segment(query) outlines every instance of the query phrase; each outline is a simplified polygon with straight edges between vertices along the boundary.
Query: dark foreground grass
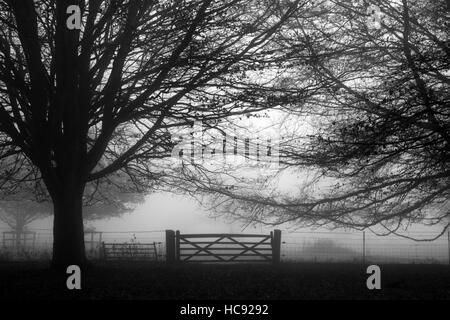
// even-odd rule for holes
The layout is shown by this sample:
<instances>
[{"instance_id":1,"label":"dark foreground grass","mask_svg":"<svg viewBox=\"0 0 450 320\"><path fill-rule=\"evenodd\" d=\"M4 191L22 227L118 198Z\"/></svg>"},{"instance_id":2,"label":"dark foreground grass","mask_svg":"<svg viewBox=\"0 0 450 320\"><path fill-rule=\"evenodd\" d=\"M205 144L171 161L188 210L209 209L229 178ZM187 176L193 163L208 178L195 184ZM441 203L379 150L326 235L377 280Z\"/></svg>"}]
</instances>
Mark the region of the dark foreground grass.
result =
<instances>
[{"instance_id":1,"label":"dark foreground grass","mask_svg":"<svg viewBox=\"0 0 450 320\"><path fill-rule=\"evenodd\" d=\"M355 264L286 263L276 267L269 265L171 265L143 262L118 262L96 263L92 269L82 271L82 291L70 291L66 289L66 278L56 275L49 271L46 263L14 263L0 263L0 299L164 299L275 299L450 299L450 267L445 265L380 265L382 273L382 290L367 290L365 267Z\"/></svg>"}]
</instances>

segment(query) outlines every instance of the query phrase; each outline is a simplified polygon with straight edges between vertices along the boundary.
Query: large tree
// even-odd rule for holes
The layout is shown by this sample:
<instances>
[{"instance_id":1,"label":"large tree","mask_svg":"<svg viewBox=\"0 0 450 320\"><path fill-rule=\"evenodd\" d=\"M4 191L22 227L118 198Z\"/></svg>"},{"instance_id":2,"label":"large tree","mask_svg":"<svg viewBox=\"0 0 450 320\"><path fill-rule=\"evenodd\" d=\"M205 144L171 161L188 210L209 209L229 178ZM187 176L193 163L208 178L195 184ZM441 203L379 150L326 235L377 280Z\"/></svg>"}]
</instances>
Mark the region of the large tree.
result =
<instances>
[{"instance_id":1,"label":"large tree","mask_svg":"<svg viewBox=\"0 0 450 320\"><path fill-rule=\"evenodd\" d=\"M295 20L277 34L277 43L290 52L285 62L285 79L279 84L295 92L303 93L305 98L302 102L285 105L284 109L293 117L309 121L307 133L291 132L281 145L281 167L291 174L301 171L299 188L288 193L278 191L277 187L259 192L242 188L232 191L216 184L213 189L201 182L196 183L200 190L213 190L225 211L245 220L274 224L288 222L303 226L318 226L362 228L381 226L388 232L394 232L413 223L441 226L441 234L450 226L450 45L450 3L443 1L319 1L321 5L305 6Z\"/></svg>"},{"instance_id":2,"label":"large tree","mask_svg":"<svg viewBox=\"0 0 450 320\"><path fill-rule=\"evenodd\" d=\"M170 130L193 122L218 119L271 107L264 103L240 103L250 82L244 72L273 66L279 57L275 50L264 51L270 38L295 11L295 4L283 9L277 2L246 0L130 0L126 1L108 0L1 0L0 5L0 124L1 158L12 157L30 162L45 186L53 202L54 224L53 265L57 267L86 263L83 236L82 201L86 185L119 171L127 174L129 182L139 192L151 187L162 175L157 165L157 160L170 155L174 144L170 139ZM79 6L83 23L81 30L68 28L66 21L74 12L67 9L72 5ZM9 171L10 181L15 179Z\"/></svg>"}]
</instances>

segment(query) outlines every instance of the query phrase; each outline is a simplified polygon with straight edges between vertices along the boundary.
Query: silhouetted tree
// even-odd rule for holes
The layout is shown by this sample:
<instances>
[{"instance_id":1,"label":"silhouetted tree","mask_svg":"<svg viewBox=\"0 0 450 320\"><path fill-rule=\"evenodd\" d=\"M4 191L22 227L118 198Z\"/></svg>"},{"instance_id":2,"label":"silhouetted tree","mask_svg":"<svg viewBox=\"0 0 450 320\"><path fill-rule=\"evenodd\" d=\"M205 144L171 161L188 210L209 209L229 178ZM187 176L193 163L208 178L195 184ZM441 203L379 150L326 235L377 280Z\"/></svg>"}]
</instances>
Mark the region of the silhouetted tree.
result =
<instances>
[{"instance_id":1,"label":"silhouetted tree","mask_svg":"<svg viewBox=\"0 0 450 320\"><path fill-rule=\"evenodd\" d=\"M152 186L162 175L157 164L158 160L168 156L174 143L170 139L170 129L190 124L195 120L203 121L223 118L271 107L265 103L247 103L245 90L252 87L245 71L273 67L280 58L275 50L264 51L268 40L295 11L295 4L285 10L277 3L268 1L234 0L156 0L152 1L82 0L2 0L0 4L0 133L0 158L16 157L18 161L28 162L35 179L41 179L53 202L54 222L53 267L85 263L82 210L82 201L86 185L120 171L128 176L126 185L136 191L143 191ZM81 30L68 28L65 23L69 16L67 10L72 4L80 7L83 24ZM8 181L19 181L13 170L5 172Z\"/></svg>"}]
</instances>

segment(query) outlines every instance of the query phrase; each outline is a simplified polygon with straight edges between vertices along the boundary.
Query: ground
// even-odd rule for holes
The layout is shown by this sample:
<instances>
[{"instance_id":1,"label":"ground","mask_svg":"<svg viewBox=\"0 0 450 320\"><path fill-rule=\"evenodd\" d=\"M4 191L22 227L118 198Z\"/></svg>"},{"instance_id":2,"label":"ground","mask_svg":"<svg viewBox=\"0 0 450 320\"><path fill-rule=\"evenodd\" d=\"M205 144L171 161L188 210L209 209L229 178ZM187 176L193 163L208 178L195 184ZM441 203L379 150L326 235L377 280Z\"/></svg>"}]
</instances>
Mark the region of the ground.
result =
<instances>
[{"instance_id":1,"label":"ground","mask_svg":"<svg viewBox=\"0 0 450 320\"><path fill-rule=\"evenodd\" d=\"M289 300L308 299L450 299L450 265L381 265L382 290L368 290L366 286L367 273L364 267L359 264L283 263L279 266L238 264L230 265L166 265L162 263L138 262L98 262L90 269L82 271L82 291L70 291L66 289L66 276L57 277L49 271L47 263L13 262L1 262L0 267L0 299L147 299L208 299L285 299Z\"/></svg>"}]
</instances>

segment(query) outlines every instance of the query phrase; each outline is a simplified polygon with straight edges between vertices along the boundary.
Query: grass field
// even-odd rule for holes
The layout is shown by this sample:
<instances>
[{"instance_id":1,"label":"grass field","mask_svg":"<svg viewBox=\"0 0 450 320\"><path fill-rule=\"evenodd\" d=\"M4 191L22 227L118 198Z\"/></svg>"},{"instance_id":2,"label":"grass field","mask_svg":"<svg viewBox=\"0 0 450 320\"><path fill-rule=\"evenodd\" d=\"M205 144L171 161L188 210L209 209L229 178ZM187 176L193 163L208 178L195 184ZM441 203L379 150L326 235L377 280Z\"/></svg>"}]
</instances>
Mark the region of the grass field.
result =
<instances>
[{"instance_id":1,"label":"grass field","mask_svg":"<svg viewBox=\"0 0 450 320\"><path fill-rule=\"evenodd\" d=\"M450 299L450 265L380 265L382 290L368 290L366 286L367 275L364 268L357 264L284 263L277 267L269 265L178 265L168 266L164 264L137 262L96 263L92 269L82 270L82 290L70 291L66 289L66 278L56 276L48 270L47 265L43 263L17 262L1 262L0 267L0 299L173 299L289 299Z\"/></svg>"}]
</instances>

